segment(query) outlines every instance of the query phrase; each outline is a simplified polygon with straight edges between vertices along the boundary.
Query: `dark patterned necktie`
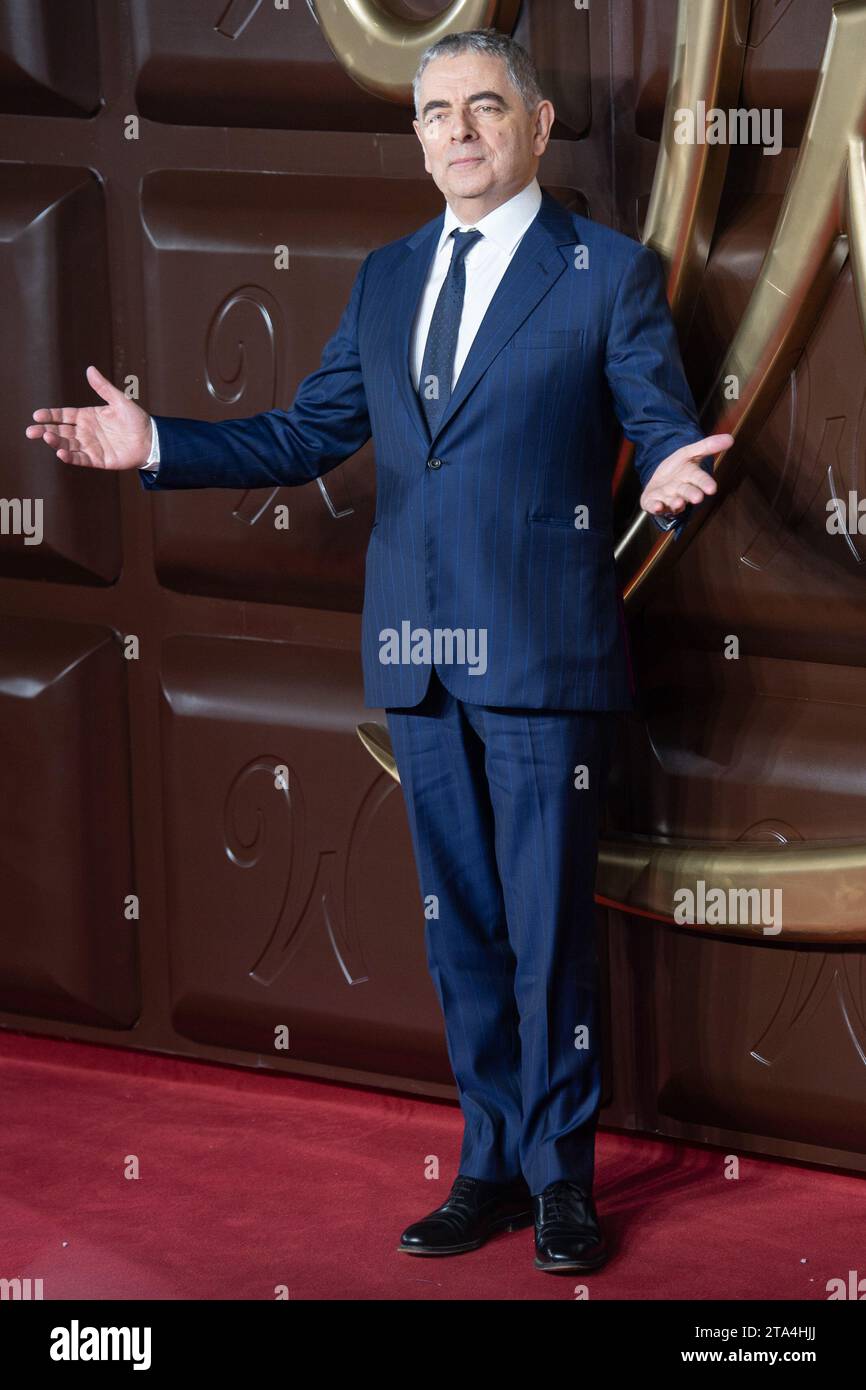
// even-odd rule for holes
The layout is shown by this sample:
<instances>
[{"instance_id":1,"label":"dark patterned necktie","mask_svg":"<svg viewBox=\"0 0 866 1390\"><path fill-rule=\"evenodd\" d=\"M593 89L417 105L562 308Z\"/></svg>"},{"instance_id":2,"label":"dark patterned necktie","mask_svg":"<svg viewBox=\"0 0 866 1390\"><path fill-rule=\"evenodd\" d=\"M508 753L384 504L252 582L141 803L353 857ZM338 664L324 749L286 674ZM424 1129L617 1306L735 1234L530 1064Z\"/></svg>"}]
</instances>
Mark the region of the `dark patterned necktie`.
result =
<instances>
[{"instance_id":1,"label":"dark patterned necktie","mask_svg":"<svg viewBox=\"0 0 866 1390\"><path fill-rule=\"evenodd\" d=\"M450 399L458 336L465 295L465 257L472 245L484 235L477 230L461 231L455 229L451 234L455 242L448 272L439 294L430 324L424 352L418 391L432 437Z\"/></svg>"}]
</instances>

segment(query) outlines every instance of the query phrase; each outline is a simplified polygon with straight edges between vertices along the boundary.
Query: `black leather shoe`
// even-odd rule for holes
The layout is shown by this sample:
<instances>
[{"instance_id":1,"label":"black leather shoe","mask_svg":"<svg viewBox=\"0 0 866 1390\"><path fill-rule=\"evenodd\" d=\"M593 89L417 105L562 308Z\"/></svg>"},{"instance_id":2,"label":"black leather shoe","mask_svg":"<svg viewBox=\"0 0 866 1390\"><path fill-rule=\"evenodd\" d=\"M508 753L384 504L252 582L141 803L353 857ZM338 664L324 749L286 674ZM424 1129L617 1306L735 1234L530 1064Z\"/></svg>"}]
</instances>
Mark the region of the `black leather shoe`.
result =
<instances>
[{"instance_id":1,"label":"black leather shoe","mask_svg":"<svg viewBox=\"0 0 866 1390\"><path fill-rule=\"evenodd\" d=\"M550 1272L566 1272L597 1269L606 1262L608 1253L592 1197L572 1180L559 1180L549 1184L540 1195L533 1195L536 1255L534 1267Z\"/></svg>"},{"instance_id":2,"label":"black leather shoe","mask_svg":"<svg viewBox=\"0 0 866 1390\"><path fill-rule=\"evenodd\" d=\"M521 1179L506 1183L491 1182L458 1175L446 1200L442 1205L403 1232L398 1251L418 1255L453 1255L478 1249L492 1236L502 1231L522 1229L532 1224L532 1198L526 1183Z\"/></svg>"}]
</instances>

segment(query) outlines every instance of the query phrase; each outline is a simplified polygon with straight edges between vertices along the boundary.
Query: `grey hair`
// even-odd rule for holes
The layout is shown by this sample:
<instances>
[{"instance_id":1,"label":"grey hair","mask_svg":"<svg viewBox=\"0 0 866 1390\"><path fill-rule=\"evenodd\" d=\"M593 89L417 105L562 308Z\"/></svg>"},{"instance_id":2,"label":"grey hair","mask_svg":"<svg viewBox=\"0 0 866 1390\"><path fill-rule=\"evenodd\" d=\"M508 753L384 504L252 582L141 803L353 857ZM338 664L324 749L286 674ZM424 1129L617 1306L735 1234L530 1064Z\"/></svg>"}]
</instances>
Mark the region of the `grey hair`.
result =
<instances>
[{"instance_id":1,"label":"grey hair","mask_svg":"<svg viewBox=\"0 0 866 1390\"><path fill-rule=\"evenodd\" d=\"M428 64L437 58L454 57L468 51L499 58L504 63L509 80L521 97L527 110L533 110L544 99L536 67L530 56L520 43L492 28L469 30L446 35L427 48L422 55L413 80L413 93L416 119L420 119L419 110L419 94L421 78Z\"/></svg>"}]
</instances>

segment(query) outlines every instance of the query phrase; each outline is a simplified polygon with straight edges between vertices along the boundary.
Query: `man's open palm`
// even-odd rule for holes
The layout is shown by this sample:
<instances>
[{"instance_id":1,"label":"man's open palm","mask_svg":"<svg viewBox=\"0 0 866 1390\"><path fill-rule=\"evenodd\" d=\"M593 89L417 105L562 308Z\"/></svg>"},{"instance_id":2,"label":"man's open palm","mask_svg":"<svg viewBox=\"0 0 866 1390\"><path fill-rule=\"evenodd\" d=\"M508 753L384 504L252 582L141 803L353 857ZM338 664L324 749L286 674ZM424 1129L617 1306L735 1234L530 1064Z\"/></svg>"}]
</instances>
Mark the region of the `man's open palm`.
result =
<instances>
[{"instance_id":1,"label":"man's open palm","mask_svg":"<svg viewBox=\"0 0 866 1390\"><path fill-rule=\"evenodd\" d=\"M719 489L715 479L700 466L701 458L721 453L734 445L734 439L729 433L710 436L676 450L658 465L640 499L642 509L651 514L680 513L688 503L694 505L703 501L705 496L713 494Z\"/></svg>"},{"instance_id":2,"label":"man's open palm","mask_svg":"<svg viewBox=\"0 0 866 1390\"><path fill-rule=\"evenodd\" d=\"M108 403L103 406L49 408L36 410L32 418L39 423L27 427L26 434L29 439L41 439L54 450L61 461L79 466L111 470L135 469L146 463L150 449L152 432L150 416L109 381L93 366L88 366L86 375L91 388Z\"/></svg>"}]
</instances>

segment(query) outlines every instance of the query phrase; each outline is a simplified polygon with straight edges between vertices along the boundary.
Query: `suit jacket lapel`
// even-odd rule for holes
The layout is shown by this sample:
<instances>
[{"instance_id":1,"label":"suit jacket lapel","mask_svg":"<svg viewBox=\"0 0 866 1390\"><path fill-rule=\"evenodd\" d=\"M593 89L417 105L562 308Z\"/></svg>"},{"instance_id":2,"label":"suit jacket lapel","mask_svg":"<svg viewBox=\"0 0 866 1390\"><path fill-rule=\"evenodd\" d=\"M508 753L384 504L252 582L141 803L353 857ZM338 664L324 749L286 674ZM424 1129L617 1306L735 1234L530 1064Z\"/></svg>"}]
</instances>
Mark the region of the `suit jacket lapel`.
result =
<instances>
[{"instance_id":1,"label":"suit jacket lapel","mask_svg":"<svg viewBox=\"0 0 866 1390\"><path fill-rule=\"evenodd\" d=\"M536 217L526 232L496 290L473 342L437 429L437 436L460 407L495 357L570 264L569 255L559 250L561 246L573 246L577 240L570 214L548 194L543 193L541 206Z\"/></svg>"},{"instance_id":2,"label":"suit jacket lapel","mask_svg":"<svg viewBox=\"0 0 866 1390\"><path fill-rule=\"evenodd\" d=\"M525 234L494 295L473 342L437 431L437 436L470 393L492 361L571 262L568 252L560 250L577 244L571 215L547 193L543 193L540 211ZM389 353L400 397L426 444L433 443L411 373L411 334L424 284L438 245L444 219L444 212L423 227L406 244L406 255L394 274Z\"/></svg>"},{"instance_id":3,"label":"suit jacket lapel","mask_svg":"<svg viewBox=\"0 0 866 1390\"><path fill-rule=\"evenodd\" d=\"M401 400L426 443L430 442L430 431L412 378L411 349L411 335L422 291L437 248L444 220L444 212L413 235L406 244L406 255L395 271L391 284L392 293L391 328L389 348L392 369L397 381Z\"/></svg>"}]
</instances>

